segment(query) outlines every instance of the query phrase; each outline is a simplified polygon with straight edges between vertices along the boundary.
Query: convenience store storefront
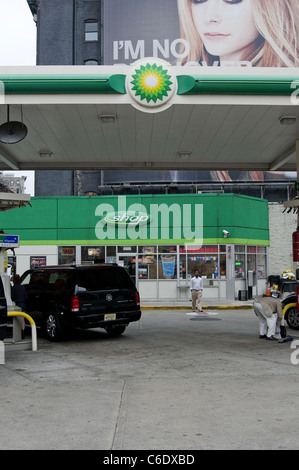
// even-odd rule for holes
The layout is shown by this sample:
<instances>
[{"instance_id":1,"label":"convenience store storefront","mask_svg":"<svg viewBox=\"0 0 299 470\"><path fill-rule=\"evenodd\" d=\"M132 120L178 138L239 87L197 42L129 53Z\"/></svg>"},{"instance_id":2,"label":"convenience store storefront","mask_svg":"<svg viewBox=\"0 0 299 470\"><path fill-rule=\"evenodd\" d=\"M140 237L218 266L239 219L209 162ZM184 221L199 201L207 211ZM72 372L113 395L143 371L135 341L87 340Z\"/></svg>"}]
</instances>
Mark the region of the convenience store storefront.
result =
<instances>
[{"instance_id":1,"label":"convenience store storefront","mask_svg":"<svg viewBox=\"0 0 299 470\"><path fill-rule=\"evenodd\" d=\"M249 271L254 272L255 284L252 294L261 295L264 291L267 274L267 248L269 243L268 205L266 200L233 194L185 194L181 195L97 196L32 198L30 207L19 208L17 218L8 212L2 215L2 222L5 232L20 235L21 246L16 251L16 272L20 274L31 267L38 265L115 262L125 267L136 283L142 300L188 300L190 295L189 287L191 276L197 268L204 280L204 299L236 299L240 290L246 290L248 286L247 276Z\"/></svg>"}]
</instances>

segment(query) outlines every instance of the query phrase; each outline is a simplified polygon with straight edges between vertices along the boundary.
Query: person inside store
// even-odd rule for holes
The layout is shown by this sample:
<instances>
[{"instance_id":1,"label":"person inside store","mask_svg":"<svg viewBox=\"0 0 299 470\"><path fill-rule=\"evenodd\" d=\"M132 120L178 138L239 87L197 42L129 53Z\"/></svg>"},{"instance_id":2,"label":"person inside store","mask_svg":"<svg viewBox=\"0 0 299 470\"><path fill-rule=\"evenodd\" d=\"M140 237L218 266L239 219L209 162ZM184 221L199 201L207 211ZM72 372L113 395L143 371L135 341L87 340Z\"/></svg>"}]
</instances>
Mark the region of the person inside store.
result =
<instances>
[{"instance_id":1,"label":"person inside store","mask_svg":"<svg viewBox=\"0 0 299 470\"><path fill-rule=\"evenodd\" d=\"M259 338L263 338L274 341L280 339L280 332L278 335L279 327L283 318L282 311L282 305L280 300L271 296L266 296L259 298L255 299L253 305L254 311L259 320Z\"/></svg>"},{"instance_id":2,"label":"person inside store","mask_svg":"<svg viewBox=\"0 0 299 470\"><path fill-rule=\"evenodd\" d=\"M201 312L203 311L201 307L201 300L203 292L203 281L199 274L199 270L195 270L193 278L192 276L191 281L190 287L192 299L192 310L195 312Z\"/></svg>"},{"instance_id":3,"label":"person inside store","mask_svg":"<svg viewBox=\"0 0 299 470\"><path fill-rule=\"evenodd\" d=\"M24 312L26 312L26 304L27 294L25 286L21 285L20 280L21 282L21 277L17 274L12 277L13 285L11 288L11 298L15 305L19 307ZM26 338L25 337L25 321L24 317L21 317L22 339Z\"/></svg>"}]
</instances>

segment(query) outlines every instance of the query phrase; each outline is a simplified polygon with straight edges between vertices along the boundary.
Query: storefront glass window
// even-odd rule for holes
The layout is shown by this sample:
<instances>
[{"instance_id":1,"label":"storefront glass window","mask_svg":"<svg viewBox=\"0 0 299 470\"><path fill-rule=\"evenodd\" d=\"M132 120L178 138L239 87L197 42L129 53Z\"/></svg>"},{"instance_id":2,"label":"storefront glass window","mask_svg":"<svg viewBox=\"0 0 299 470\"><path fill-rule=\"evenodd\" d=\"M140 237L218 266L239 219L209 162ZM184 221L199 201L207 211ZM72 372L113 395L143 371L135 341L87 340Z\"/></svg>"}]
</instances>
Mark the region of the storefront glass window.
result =
<instances>
[{"instance_id":1,"label":"storefront glass window","mask_svg":"<svg viewBox=\"0 0 299 470\"><path fill-rule=\"evenodd\" d=\"M179 260L179 278L182 279L186 279L186 273L187 275L186 266L186 255L182 254L184 255L181 254Z\"/></svg>"},{"instance_id":2,"label":"storefront glass window","mask_svg":"<svg viewBox=\"0 0 299 470\"><path fill-rule=\"evenodd\" d=\"M59 246L58 249L58 263L59 265L64 264L74 264L76 260L76 247L74 246Z\"/></svg>"},{"instance_id":3,"label":"storefront glass window","mask_svg":"<svg viewBox=\"0 0 299 470\"><path fill-rule=\"evenodd\" d=\"M208 250L209 248L209 246L197 245L188 245L188 253L205 253L207 248ZM216 246L215 245L214 250L218 251L218 246Z\"/></svg>"},{"instance_id":4,"label":"storefront glass window","mask_svg":"<svg viewBox=\"0 0 299 470\"><path fill-rule=\"evenodd\" d=\"M257 254L256 260L257 270L257 278L265 278L266 276L266 255L264 254Z\"/></svg>"},{"instance_id":5,"label":"storefront glass window","mask_svg":"<svg viewBox=\"0 0 299 470\"><path fill-rule=\"evenodd\" d=\"M138 251L139 253L154 254L157 252L157 246L139 246Z\"/></svg>"},{"instance_id":6,"label":"storefront glass window","mask_svg":"<svg viewBox=\"0 0 299 470\"><path fill-rule=\"evenodd\" d=\"M138 278L141 279L157 279L157 257L156 255L148 254L139 254L138 261Z\"/></svg>"},{"instance_id":7,"label":"storefront glass window","mask_svg":"<svg viewBox=\"0 0 299 470\"><path fill-rule=\"evenodd\" d=\"M121 253L136 253L137 249L137 247L135 246L129 246L125 245L123 246L118 246L118 252Z\"/></svg>"},{"instance_id":8,"label":"storefront glass window","mask_svg":"<svg viewBox=\"0 0 299 470\"><path fill-rule=\"evenodd\" d=\"M158 256L158 279L176 279L177 275L177 268L176 263L177 259L176 257L176 253L172 254L162 254Z\"/></svg>"},{"instance_id":9,"label":"storefront glass window","mask_svg":"<svg viewBox=\"0 0 299 470\"><path fill-rule=\"evenodd\" d=\"M199 253L204 252L204 249L202 245L190 244L192 245L181 245L179 248L179 252L182 253Z\"/></svg>"},{"instance_id":10,"label":"storefront glass window","mask_svg":"<svg viewBox=\"0 0 299 470\"><path fill-rule=\"evenodd\" d=\"M235 278L244 278L245 276L246 271L245 254L239 253L237 252L235 255Z\"/></svg>"},{"instance_id":11,"label":"storefront glass window","mask_svg":"<svg viewBox=\"0 0 299 470\"><path fill-rule=\"evenodd\" d=\"M219 270L218 259L218 255L209 256L196 254L198 255L188 255L188 277L192 277L195 270L199 270L200 276L203 276L208 279L212 279L217 278L219 273L218 268Z\"/></svg>"},{"instance_id":12,"label":"storefront glass window","mask_svg":"<svg viewBox=\"0 0 299 470\"><path fill-rule=\"evenodd\" d=\"M224 254L220 254L219 259L220 257L219 270L218 277L221 279L225 279L226 277L226 255Z\"/></svg>"},{"instance_id":13,"label":"storefront glass window","mask_svg":"<svg viewBox=\"0 0 299 470\"><path fill-rule=\"evenodd\" d=\"M256 255L254 254L248 254L247 257L247 270L251 270L255 272L256 272Z\"/></svg>"},{"instance_id":14,"label":"storefront glass window","mask_svg":"<svg viewBox=\"0 0 299 470\"><path fill-rule=\"evenodd\" d=\"M105 263L105 250L103 246L92 247L90 246L82 246L81 249L81 259L83 263L92 263L96 264L101 263Z\"/></svg>"},{"instance_id":15,"label":"storefront glass window","mask_svg":"<svg viewBox=\"0 0 299 470\"><path fill-rule=\"evenodd\" d=\"M119 255L118 258L118 264L121 266L123 266L130 276L134 283L135 281L136 283L136 258L135 256L131 256Z\"/></svg>"},{"instance_id":16,"label":"storefront glass window","mask_svg":"<svg viewBox=\"0 0 299 470\"><path fill-rule=\"evenodd\" d=\"M177 248L174 244L174 246L170 246L162 245L164 246L159 246L158 248L158 252L161 253L175 253L177 252Z\"/></svg>"},{"instance_id":17,"label":"storefront glass window","mask_svg":"<svg viewBox=\"0 0 299 470\"><path fill-rule=\"evenodd\" d=\"M246 255L241 252L245 247L241 245L239 246L235 245L235 278L245 278L247 271L252 271L256 272L258 278L267 278L266 265L266 258L267 254L266 247L254 246L246 246Z\"/></svg>"},{"instance_id":18,"label":"storefront glass window","mask_svg":"<svg viewBox=\"0 0 299 470\"><path fill-rule=\"evenodd\" d=\"M106 262L109 263L115 263L117 262L116 251L116 247L114 246L107 246L106 251Z\"/></svg>"},{"instance_id":19,"label":"storefront glass window","mask_svg":"<svg viewBox=\"0 0 299 470\"><path fill-rule=\"evenodd\" d=\"M201 276L205 279L218 279L225 280L227 276L226 269L226 257L227 245L181 245L178 247L175 245L144 245L140 246L106 246L106 262L116 262L116 260L123 260L125 254L134 256L129 258L134 265L138 264L138 270L135 276L141 280L149 280L178 279L190 279L193 275L195 270L199 270ZM235 278L241 279L245 279L248 270L252 270L257 273L257 278L267 278L266 267L267 252L266 247L238 245L235 245ZM104 247L82 247L82 262L104 262ZM177 250L179 250L179 263L177 266Z\"/></svg>"},{"instance_id":20,"label":"storefront glass window","mask_svg":"<svg viewBox=\"0 0 299 470\"><path fill-rule=\"evenodd\" d=\"M218 246L216 245L206 245L202 248L204 248L205 253L218 253Z\"/></svg>"}]
</instances>

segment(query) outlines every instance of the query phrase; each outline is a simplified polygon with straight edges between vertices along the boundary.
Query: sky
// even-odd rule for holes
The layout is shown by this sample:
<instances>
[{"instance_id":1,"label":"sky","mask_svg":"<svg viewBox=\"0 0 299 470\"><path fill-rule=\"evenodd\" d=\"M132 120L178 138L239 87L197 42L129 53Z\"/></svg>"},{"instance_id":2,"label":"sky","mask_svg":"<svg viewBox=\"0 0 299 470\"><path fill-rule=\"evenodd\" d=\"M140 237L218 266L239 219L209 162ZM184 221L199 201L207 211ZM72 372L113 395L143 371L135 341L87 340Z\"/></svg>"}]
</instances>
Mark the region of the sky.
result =
<instances>
[{"instance_id":1,"label":"sky","mask_svg":"<svg viewBox=\"0 0 299 470\"><path fill-rule=\"evenodd\" d=\"M26 0L0 0L0 66L9 65L36 65L36 26ZM15 176L20 175L27 176L25 187L25 192L34 195L34 171L23 171L17 172L12 170L7 173L14 173Z\"/></svg>"}]
</instances>

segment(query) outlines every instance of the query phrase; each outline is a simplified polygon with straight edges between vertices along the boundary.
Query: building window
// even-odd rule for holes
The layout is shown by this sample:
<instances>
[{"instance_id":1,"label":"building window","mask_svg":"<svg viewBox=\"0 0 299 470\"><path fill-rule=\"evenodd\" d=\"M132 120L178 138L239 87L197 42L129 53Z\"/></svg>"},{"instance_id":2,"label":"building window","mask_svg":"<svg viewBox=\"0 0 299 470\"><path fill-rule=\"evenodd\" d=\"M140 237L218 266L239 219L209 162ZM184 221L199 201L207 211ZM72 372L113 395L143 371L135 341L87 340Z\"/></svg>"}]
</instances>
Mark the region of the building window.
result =
<instances>
[{"instance_id":1,"label":"building window","mask_svg":"<svg viewBox=\"0 0 299 470\"><path fill-rule=\"evenodd\" d=\"M64 264L75 264L76 258L76 247L74 246L59 246L58 249L58 263L59 265Z\"/></svg>"},{"instance_id":2,"label":"building window","mask_svg":"<svg viewBox=\"0 0 299 470\"><path fill-rule=\"evenodd\" d=\"M94 59L91 59L84 61L84 65L88 66L92 65L90 66L94 66L99 65L99 61Z\"/></svg>"},{"instance_id":3,"label":"building window","mask_svg":"<svg viewBox=\"0 0 299 470\"><path fill-rule=\"evenodd\" d=\"M105 247L101 246L94 246L96 247L88 246L82 246L81 249L81 259L83 264L85 263L94 264L105 263Z\"/></svg>"},{"instance_id":4,"label":"building window","mask_svg":"<svg viewBox=\"0 0 299 470\"><path fill-rule=\"evenodd\" d=\"M94 20L89 20L85 21L85 41L98 41L98 22Z\"/></svg>"},{"instance_id":5,"label":"building window","mask_svg":"<svg viewBox=\"0 0 299 470\"><path fill-rule=\"evenodd\" d=\"M172 254L169 254L159 255L158 260L158 279L176 279L177 276L176 253Z\"/></svg>"},{"instance_id":6,"label":"building window","mask_svg":"<svg viewBox=\"0 0 299 470\"><path fill-rule=\"evenodd\" d=\"M235 278L241 278L245 279L249 270L251 270L257 274L257 278L267 278L266 265L266 258L267 254L266 252L266 248L261 246L247 246L245 251L244 245L237 246L236 244L235 249Z\"/></svg>"}]
</instances>

